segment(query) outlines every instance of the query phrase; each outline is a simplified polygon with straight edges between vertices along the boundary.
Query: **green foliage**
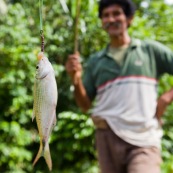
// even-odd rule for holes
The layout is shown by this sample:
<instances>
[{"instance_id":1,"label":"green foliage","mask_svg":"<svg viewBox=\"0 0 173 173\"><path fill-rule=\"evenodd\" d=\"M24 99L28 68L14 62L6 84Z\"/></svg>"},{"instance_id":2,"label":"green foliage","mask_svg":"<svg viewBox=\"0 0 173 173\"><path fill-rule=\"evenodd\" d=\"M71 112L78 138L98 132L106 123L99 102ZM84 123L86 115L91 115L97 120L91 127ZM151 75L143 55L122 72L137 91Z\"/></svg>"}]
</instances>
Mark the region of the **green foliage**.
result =
<instances>
[{"instance_id":1,"label":"green foliage","mask_svg":"<svg viewBox=\"0 0 173 173\"><path fill-rule=\"evenodd\" d=\"M173 119L172 115L173 111L173 104L170 104L167 110L164 114L163 123L164 121L163 130L164 128L164 133L162 143L162 152L163 162L162 169L164 173L172 173L173 171L173 156L172 158L173 150L173 133L172 135L173 129ZM160 81L160 86L159 91L161 95L163 92L168 90L172 88L173 84L173 77L168 75L164 75Z\"/></svg>"},{"instance_id":2,"label":"green foliage","mask_svg":"<svg viewBox=\"0 0 173 173\"><path fill-rule=\"evenodd\" d=\"M10 172L22 172L27 167L28 170L32 170L32 166L28 164L32 158L32 153L25 148L30 145L32 141L29 124L31 115L32 95L31 96L34 71L34 52L36 49L31 49L31 43L38 43L38 39L31 37L31 31L27 27L27 22L24 10L18 3L16 6L9 6L9 13L7 16L3 16L0 21L1 25L0 42L0 55L1 59L0 78L0 103L1 107L0 112L1 117L0 126L0 130L2 134L0 140L0 171L3 172L7 171Z\"/></svg>"},{"instance_id":3,"label":"green foliage","mask_svg":"<svg viewBox=\"0 0 173 173\"><path fill-rule=\"evenodd\" d=\"M63 112L58 115L60 120L57 126L55 129L55 133L57 132L56 136L53 136L54 140L61 141L63 141L62 143L58 143L54 141L56 146L57 146L58 154L61 157L57 157L57 161L59 165L60 170L64 170L66 172L70 171L72 173L79 172L79 170L82 172L87 172L92 173L93 168L94 169L98 169L96 166L95 154L94 143L94 130L93 125L91 120L90 118L89 120L87 115L72 113L74 112ZM67 164L63 164L65 159ZM67 152L64 152L64 148L65 150Z\"/></svg>"},{"instance_id":4,"label":"green foliage","mask_svg":"<svg viewBox=\"0 0 173 173\"><path fill-rule=\"evenodd\" d=\"M44 173L49 171L42 157L33 169L32 162L39 148L39 141L36 123L31 121L33 101L33 85L36 62L36 56L40 49L39 4L31 1L23 0L25 1L10 1L14 4L8 4L8 13L0 16L0 113L0 130L1 134L0 143L0 172L7 173L32 173ZM98 164L96 158L94 135L94 128L90 118L79 110L74 101L71 83L64 69L64 64L68 55L73 52L74 46L75 1L68 0L64 1L68 10L66 12L59 1L51 0L44 1L43 14L43 27L45 38L45 52L52 63L55 70L58 87L59 96L57 110L57 116L58 120L57 125L52 133L50 140L50 147L53 163L53 172L66 173L98 173ZM158 40L173 49L171 30L173 25L172 16L173 12L171 7L163 3L163 1L142 1L136 0L138 9L132 26L129 31L132 36L144 39L146 38ZM97 0L90 0L86 1L82 1L79 28L79 50L82 56L84 66L88 56L92 53L104 47L107 42L107 37L105 32L101 30L101 24L97 16ZM164 125L163 152L162 152L164 163L162 166L163 173L171 173L173 170L172 166L173 158L173 142L173 130L172 103L165 112L164 121ZM165 91L170 89L173 84L173 77L166 75L160 79L159 95ZM141 2L147 2L149 6L146 9Z\"/></svg>"}]
</instances>

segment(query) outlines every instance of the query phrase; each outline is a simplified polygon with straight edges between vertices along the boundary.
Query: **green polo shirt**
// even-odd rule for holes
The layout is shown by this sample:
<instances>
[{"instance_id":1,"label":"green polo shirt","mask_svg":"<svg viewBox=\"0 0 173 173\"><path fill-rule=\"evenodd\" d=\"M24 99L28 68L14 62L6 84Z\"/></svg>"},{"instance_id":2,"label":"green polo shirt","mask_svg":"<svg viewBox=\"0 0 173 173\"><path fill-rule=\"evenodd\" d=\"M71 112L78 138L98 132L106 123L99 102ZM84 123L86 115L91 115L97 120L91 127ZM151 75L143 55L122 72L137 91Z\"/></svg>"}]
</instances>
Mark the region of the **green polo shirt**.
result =
<instances>
[{"instance_id":1,"label":"green polo shirt","mask_svg":"<svg viewBox=\"0 0 173 173\"><path fill-rule=\"evenodd\" d=\"M108 47L90 57L85 70L83 82L88 95L91 100L95 100L92 112L92 116L97 116L106 120L114 132L125 141L138 146L160 146L160 140L162 136L162 131L156 118L155 115L157 104L157 86L159 77L164 73L173 74L173 52L165 46L155 41L143 41L133 38L126 52L123 59L122 65L119 65L108 53Z\"/></svg>"},{"instance_id":2,"label":"green polo shirt","mask_svg":"<svg viewBox=\"0 0 173 173\"><path fill-rule=\"evenodd\" d=\"M83 81L88 95L91 99L91 100L95 97L97 92L97 88L107 82L121 76L128 76L133 75L144 76L153 78L157 79L164 73L173 74L173 55L172 51L165 46L155 41L142 41L138 39L132 39L131 43L124 56L123 65L121 66L111 57L108 54L108 46L101 51L94 54L90 57L86 67Z\"/></svg>"}]
</instances>

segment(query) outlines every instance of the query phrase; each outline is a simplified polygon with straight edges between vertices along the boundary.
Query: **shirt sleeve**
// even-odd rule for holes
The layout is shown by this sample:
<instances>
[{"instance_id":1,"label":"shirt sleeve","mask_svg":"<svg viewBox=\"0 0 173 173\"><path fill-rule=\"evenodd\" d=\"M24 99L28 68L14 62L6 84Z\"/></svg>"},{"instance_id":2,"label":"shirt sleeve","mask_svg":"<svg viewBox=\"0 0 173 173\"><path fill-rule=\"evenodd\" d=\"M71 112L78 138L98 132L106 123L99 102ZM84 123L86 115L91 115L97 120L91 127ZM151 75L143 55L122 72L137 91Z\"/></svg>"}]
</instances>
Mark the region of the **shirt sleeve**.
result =
<instances>
[{"instance_id":1,"label":"shirt sleeve","mask_svg":"<svg viewBox=\"0 0 173 173\"><path fill-rule=\"evenodd\" d=\"M173 53L169 48L158 42L153 42L151 46L153 47L155 57L156 61L158 76L160 76L165 73L167 73L173 75Z\"/></svg>"},{"instance_id":2,"label":"shirt sleeve","mask_svg":"<svg viewBox=\"0 0 173 173\"><path fill-rule=\"evenodd\" d=\"M83 82L84 86L86 90L87 94L91 101L93 101L94 97L95 99L96 93L95 81L93 75L94 62L93 64L92 60L88 59L90 60L88 61L84 71Z\"/></svg>"}]
</instances>

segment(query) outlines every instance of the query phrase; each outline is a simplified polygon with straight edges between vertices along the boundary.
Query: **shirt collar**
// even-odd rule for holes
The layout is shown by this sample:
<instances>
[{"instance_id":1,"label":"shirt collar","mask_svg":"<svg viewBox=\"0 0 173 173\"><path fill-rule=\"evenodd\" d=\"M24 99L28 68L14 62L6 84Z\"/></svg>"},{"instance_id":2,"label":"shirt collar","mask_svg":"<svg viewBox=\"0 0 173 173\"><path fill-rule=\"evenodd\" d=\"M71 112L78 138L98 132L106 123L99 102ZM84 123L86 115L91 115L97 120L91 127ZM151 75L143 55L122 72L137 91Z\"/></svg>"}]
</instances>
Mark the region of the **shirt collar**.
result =
<instances>
[{"instance_id":1,"label":"shirt collar","mask_svg":"<svg viewBox=\"0 0 173 173\"><path fill-rule=\"evenodd\" d=\"M131 42L129 46L129 50L130 49L136 48L141 46L141 40L134 38L133 39L132 37ZM102 56L108 55L109 44L107 44L106 48L104 48L101 52L99 57L104 57Z\"/></svg>"}]
</instances>

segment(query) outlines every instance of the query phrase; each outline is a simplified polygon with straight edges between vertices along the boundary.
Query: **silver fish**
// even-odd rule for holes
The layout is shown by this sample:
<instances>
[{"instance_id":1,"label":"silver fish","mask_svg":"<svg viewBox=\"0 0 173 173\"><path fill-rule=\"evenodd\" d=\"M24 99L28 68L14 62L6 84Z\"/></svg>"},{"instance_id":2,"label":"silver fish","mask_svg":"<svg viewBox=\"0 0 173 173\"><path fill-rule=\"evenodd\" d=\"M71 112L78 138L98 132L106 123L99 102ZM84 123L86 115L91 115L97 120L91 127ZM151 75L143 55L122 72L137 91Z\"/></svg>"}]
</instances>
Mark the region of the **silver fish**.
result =
<instances>
[{"instance_id":1,"label":"silver fish","mask_svg":"<svg viewBox=\"0 0 173 173\"><path fill-rule=\"evenodd\" d=\"M34 87L34 99L33 114L32 121L36 116L36 121L38 129L40 140L40 147L37 155L33 163L34 166L41 156L43 156L44 157L50 171L51 169L52 171L52 163L48 141L50 136L53 129L56 124L56 108L58 96L56 80L55 79L54 71L52 66L48 59L48 57L47 59L41 51L38 56L38 60L39 60L38 64L36 68L36 73Z\"/></svg>"}]
</instances>

